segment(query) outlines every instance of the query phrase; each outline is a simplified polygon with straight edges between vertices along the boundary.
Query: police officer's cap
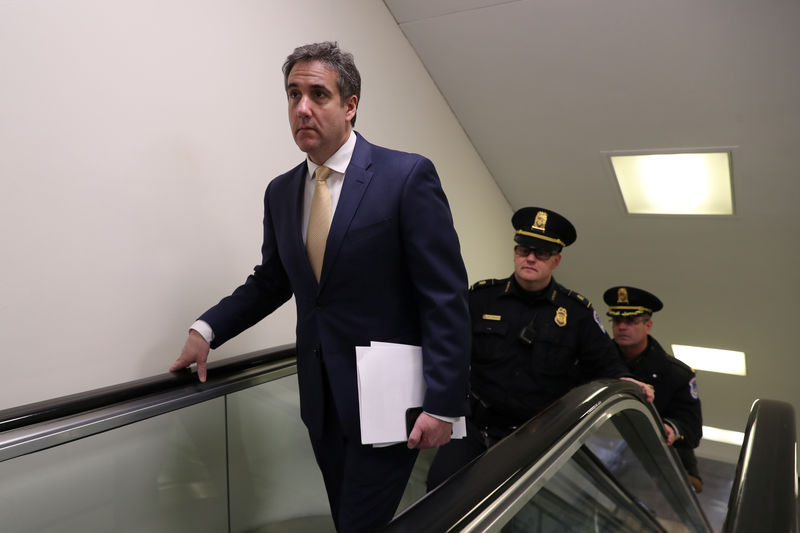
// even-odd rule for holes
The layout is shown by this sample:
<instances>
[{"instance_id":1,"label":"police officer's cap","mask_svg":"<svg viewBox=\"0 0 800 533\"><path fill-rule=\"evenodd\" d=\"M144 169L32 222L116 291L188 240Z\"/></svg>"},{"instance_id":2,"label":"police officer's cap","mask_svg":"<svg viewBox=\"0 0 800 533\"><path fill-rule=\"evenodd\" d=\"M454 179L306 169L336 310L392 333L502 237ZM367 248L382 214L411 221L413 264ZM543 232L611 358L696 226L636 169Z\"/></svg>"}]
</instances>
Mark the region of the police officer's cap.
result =
<instances>
[{"instance_id":1,"label":"police officer's cap","mask_svg":"<svg viewBox=\"0 0 800 533\"><path fill-rule=\"evenodd\" d=\"M519 244L530 248L547 250L555 252L561 252L562 248L570 245L576 240L577 236L574 226L563 216L551 210L538 207L524 207L515 212L512 218L512 224L516 231L514 240Z\"/></svg>"},{"instance_id":2,"label":"police officer's cap","mask_svg":"<svg viewBox=\"0 0 800 533\"><path fill-rule=\"evenodd\" d=\"M656 296L649 292L638 288L626 286L615 286L605 291L603 298L605 302L609 307L608 316L615 317L634 317L644 315L649 315L662 309L664 305Z\"/></svg>"}]
</instances>

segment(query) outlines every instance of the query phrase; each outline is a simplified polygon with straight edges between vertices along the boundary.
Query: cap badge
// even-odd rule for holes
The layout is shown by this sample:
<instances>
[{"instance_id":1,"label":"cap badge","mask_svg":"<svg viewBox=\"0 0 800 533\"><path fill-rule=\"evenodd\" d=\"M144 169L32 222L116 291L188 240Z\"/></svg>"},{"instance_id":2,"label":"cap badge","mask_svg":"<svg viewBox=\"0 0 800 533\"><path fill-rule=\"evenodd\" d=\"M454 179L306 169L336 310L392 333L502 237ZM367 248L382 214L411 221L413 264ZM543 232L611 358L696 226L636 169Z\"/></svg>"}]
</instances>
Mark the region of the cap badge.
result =
<instances>
[{"instance_id":1,"label":"cap badge","mask_svg":"<svg viewBox=\"0 0 800 533\"><path fill-rule=\"evenodd\" d=\"M554 322L560 327L564 327L567 323L567 310L563 307L559 307L556 312L556 314L554 318Z\"/></svg>"},{"instance_id":2,"label":"cap badge","mask_svg":"<svg viewBox=\"0 0 800 533\"><path fill-rule=\"evenodd\" d=\"M617 303L620 304L625 303L627 304L631 302L629 302L627 289L623 287L618 289L617 298Z\"/></svg>"},{"instance_id":3,"label":"cap badge","mask_svg":"<svg viewBox=\"0 0 800 533\"><path fill-rule=\"evenodd\" d=\"M548 216L545 211L538 211L531 229L539 230L545 233L547 221Z\"/></svg>"}]
</instances>

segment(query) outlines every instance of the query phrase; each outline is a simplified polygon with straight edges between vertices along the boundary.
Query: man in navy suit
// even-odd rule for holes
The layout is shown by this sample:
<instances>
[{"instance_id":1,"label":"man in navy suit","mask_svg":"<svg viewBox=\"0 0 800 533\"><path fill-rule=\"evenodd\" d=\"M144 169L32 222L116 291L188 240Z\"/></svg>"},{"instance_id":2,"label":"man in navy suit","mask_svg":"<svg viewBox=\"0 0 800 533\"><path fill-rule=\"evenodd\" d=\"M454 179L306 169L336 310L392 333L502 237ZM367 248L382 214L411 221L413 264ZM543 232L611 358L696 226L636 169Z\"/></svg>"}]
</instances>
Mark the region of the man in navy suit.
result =
<instances>
[{"instance_id":1,"label":"man in navy suit","mask_svg":"<svg viewBox=\"0 0 800 533\"><path fill-rule=\"evenodd\" d=\"M196 363L199 380L205 381L208 352L261 320L294 295L297 307L297 360L301 413L325 482L334 521L339 532L374 531L391 519L399 503L419 449L439 447L449 441L454 419L467 413L467 389L470 333L466 299L467 277L449 207L433 165L427 158L372 145L353 130L360 93L360 76L351 55L329 42L298 47L283 65L291 130L296 143L308 159L268 184L264 201L262 261L240 287L201 316L194 324L181 354L170 370L174 371ZM380 448L362 445L360 436L355 346L367 346L373 341L421 345L426 391L423 408L406 443ZM321 264L313 265L305 246L315 187L315 171L320 165L332 170L326 181L330 194L330 224Z\"/></svg>"}]
</instances>

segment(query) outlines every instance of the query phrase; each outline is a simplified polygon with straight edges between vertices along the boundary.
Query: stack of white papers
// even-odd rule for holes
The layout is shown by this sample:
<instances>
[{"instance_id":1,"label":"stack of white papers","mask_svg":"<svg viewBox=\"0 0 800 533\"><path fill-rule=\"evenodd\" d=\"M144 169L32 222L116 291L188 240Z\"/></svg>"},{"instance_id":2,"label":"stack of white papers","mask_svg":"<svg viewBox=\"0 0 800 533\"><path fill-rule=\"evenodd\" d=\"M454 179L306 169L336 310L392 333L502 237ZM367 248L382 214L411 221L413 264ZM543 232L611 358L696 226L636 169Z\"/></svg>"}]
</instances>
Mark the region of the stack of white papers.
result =
<instances>
[{"instance_id":1,"label":"stack of white papers","mask_svg":"<svg viewBox=\"0 0 800 533\"><path fill-rule=\"evenodd\" d=\"M426 386L423 375L421 347L408 345L380 342L372 342L369 347L356 347L360 416L361 438L363 444L388 445L407 441L406 410L410 408L422 407ZM466 434L465 417L460 417L453 425L452 438L463 438Z\"/></svg>"}]
</instances>

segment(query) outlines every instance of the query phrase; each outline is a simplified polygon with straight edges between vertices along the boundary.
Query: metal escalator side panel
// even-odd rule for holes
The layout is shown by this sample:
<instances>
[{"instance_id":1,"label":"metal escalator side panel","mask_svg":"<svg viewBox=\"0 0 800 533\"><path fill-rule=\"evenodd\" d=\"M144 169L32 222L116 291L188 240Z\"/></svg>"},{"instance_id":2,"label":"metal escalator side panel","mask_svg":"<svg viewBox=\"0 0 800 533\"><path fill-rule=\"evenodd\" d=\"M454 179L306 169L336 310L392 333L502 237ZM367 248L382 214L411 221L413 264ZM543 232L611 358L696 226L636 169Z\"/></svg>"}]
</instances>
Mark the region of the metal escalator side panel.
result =
<instances>
[{"instance_id":1,"label":"metal escalator side panel","mask_svg":"<svg viewBox=\"0 0 800 533\"><path fill-rule=\"evenodd\" d=\"M776 533L798 533L798 484L797 441L794 408L786 402L758 399L752 406L739 459L729 502L728 511L723 528L723 533L747 533L757 531Z\"/></svg>"}]
</instances>

